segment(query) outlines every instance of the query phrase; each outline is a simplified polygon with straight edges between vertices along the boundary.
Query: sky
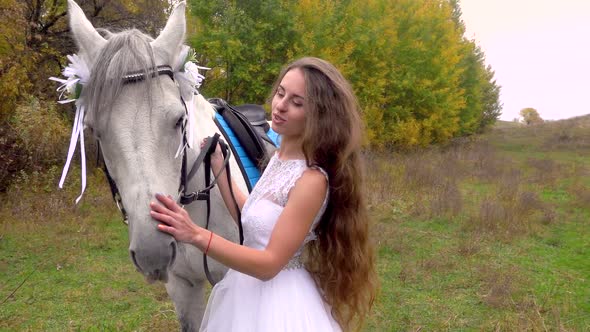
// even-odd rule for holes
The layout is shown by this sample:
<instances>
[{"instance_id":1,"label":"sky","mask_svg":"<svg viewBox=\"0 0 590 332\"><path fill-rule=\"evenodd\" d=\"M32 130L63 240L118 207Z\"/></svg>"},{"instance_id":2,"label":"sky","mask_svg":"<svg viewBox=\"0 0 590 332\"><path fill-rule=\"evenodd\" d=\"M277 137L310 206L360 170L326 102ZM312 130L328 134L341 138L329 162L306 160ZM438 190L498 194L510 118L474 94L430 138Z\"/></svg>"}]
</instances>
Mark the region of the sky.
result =
<instances>
[{"instance_id":1,"label":"sky","mask_svg":"<svg viewBox=\"0 0 590 332\"><path fill-rule=\"evenodd\" d=\"M473 39L483 50L486 56L486 63L492 66L497 82L501 87L501 99L503 110L500 119L509 121L519 117L520 110L527 107L534 107L544 120L555 120L590 114L590 0L460 0L463 20L466 26L466 37Z\"/></svg>"}]
</instances>

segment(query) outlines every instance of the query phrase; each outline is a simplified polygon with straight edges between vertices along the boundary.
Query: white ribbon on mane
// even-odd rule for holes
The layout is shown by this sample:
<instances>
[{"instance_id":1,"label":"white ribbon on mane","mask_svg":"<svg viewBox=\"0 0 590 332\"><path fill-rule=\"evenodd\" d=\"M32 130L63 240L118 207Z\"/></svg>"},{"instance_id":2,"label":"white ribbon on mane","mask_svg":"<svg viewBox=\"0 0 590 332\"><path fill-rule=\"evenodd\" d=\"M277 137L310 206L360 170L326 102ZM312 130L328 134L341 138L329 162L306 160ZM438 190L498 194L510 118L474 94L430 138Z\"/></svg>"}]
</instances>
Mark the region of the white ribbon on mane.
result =
<instances>
[{"instance_id":1,"label":"white ribbon on mane","mask_svg":"<svg viewBox=\"0 0 590 332\"><path fill-rule=\"evenodd\" d=\"M86 167L84 137L84 124L85 110L83 98L78 95L81 90L81 86L86 84L90 76L90 71L84 60L75 54L66 56L70 62L64 69L62 74L66 79L51 77L48 79L63 83L56 89L60 93L58 103L64 104L66 103L75 102L76 106L76 110L66 162L59 182L59 188L62 188L74 153L79 139L80 143L81 173L81 193L76 199L76 204L81 200L86 187Z\"/></svg>"},{"instance_id":2,"label":"white ribbon on mane","mask_svg":"<svg viewBox=\"0 0 590 332\"><path fill-rule=\"evenodd\" d=\"M81 175L81 194L75 199L76 204L80 201L84 193L86 186L86 164L84 138L84 120L86 110L84 100L81 96L82 87L87 83L90 77L90 71L85 61L79 55L74 54L67 56L69 63L62 72L65 79L61 78L51 77L48 79L62 83L56 90L60 93L58 103L63 104L75 102L76 110L67 157L59 183L59 188L62 188L70 166L78 141L80 141ZM188 131L187 142L188 147L192 147L194 142L194 117L195 107L193 101L194 95L199 93L198 89L201 85L205 77L199 73L199 69L208 70L211 68L198 66L192 62L187 60L191 48L184 45L174 67L174 79L178 86L182 98L187 108L187 124L184 130ZM183 139L181 139L175 158L186 148L183 143Z\"/></svg>"},{"instance_id":3,"label":"white ribbon on mane","mask_svg":"<svg viewBox=\"0 0 590 332\"><path fill-rule=\"evenodd\" d=\"M188 147L192 147L194 143L194 138L195 118L194 114L195 110L195 106L193 101L195 94L199 94L198 87L199 89L205 77L199 73L199 69L205 70L209 70L210 68L199 66L192 62L185 60L189 57L190 47L184 45L181 50L173 68L175 81L178 85L181 97L186 105L187 111L187 125L185 130L188 131L187 142ZM182 141L174 158L178 157L184 148Z\"/></svg>"}]
</instances>

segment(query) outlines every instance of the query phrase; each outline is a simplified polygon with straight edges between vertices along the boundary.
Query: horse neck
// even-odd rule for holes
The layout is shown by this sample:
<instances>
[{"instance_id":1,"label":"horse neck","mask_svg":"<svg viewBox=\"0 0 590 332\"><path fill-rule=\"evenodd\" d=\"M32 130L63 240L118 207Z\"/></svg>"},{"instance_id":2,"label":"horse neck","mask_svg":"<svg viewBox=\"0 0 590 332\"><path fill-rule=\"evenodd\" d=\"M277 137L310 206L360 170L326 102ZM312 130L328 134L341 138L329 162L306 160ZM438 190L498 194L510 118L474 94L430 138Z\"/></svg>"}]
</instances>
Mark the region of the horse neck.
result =
<instances>
[{"instance_id":1,"label":"horse neck","mask_svg":"<svg viewBox=\"0 0 590 332\"><path fill-rule=\"evenodd\" d=\"M194 131L195 142L194 140L195 149L199 150L200 144L205 137L209 137L214 135L219 130L214 122L215 111L211 105L201 94L194 96L193 101L195 112L193 112L194 122L195 125L193 129Z\"/></svg>"},{"instance_id":2,"label":"horse neck","mask_svg":"<svg viewBox=\"0 0 590 332\"><path fill-rule=\"evenodd\" d=\"M201 94L195 95L192 101L193 105L193 110L192 114L193 118L193 125L192 129L194 133L193 147L191 149L187 149L189 165L192 165L197 158L201 151L200 145L203 140L208 137L212 137L216 133L220 131L214 121L215 111L211 105ZM202 186L204 183L204 178L201 176L203 172L197 172L197 176L193 179L197 182L196 186Z\"/></svg>"},{"instance_id":3,"label":"horse neck","mask_svg":"<svg viewBox=\"0 0 590 332\"><path fill-rule=\"evenodd\" d=\"M200 145L204 138L213 136L216 133L221 133L214 121L216 112L212 105L201 95L197 95L193 98L194 114L194 136L193 149L188 149L195 154L189 154L189 160L193 161L200 152ZM233 155L230 159L231 174L235 177L232 178L242 192L247 193L248 191L245 180L241 175L241 171ZM202 172L197 172L198 176L196 177L197 185L201 185L205 182L201 176Z\"/></svg>"}]
</instances>

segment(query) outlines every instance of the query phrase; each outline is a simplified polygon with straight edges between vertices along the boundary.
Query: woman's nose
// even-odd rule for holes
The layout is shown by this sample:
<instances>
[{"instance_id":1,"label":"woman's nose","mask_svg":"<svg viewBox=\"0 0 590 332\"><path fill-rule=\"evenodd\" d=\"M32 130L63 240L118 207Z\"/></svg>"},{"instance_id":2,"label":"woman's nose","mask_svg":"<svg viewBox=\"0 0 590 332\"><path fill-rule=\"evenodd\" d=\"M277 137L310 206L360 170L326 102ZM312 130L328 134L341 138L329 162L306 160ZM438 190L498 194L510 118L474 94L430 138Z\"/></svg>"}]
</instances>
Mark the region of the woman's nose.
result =
<instances>
[{"instance_id":1,"label":"woman's nose","mask_svg":"<svg viewBox=\"0 0 590 332\"><path fill-rule=\"evenodd\" d=\"M277 110L282 112L286 111L287 106L286 102L286 98L283 98L277 102L276 107Z\"/></svg>"}]
</instances>

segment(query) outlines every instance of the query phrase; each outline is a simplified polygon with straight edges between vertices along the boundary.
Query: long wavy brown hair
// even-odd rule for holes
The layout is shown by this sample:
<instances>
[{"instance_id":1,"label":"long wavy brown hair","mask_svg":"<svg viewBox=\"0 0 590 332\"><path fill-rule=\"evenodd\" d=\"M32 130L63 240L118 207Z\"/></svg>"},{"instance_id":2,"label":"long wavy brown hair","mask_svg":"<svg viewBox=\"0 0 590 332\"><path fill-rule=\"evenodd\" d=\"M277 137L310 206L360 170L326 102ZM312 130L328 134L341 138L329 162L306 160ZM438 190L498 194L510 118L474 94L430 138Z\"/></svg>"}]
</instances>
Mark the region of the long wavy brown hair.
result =
<instances>
[{"instance_id":1,"label":"long wavy brown hair","mask_svg":"<svg viewBox=\"0 0 590 332\"><path fill-rule=\"evenodd\" d=\"M318 239L309 243L306 248L306 267L311 273L320 289L325 300L331 306L333 315L345 331L361 328L376 296L377 280L374 265L374 255L368 232L369 220L365 201L362 162L360 154L363 128L359 106L350 84L332 64L318 58L306 57L295 61L284 68L273 88L271 96L275 94L280 83L286 73L295 68L301 69L304 74L306 94L305 98L306 120L302 141L303 151L309 166L318 165L328 173L329 181L329 201L325 212L315 230Z\"/></svg>"}]
</instances>

